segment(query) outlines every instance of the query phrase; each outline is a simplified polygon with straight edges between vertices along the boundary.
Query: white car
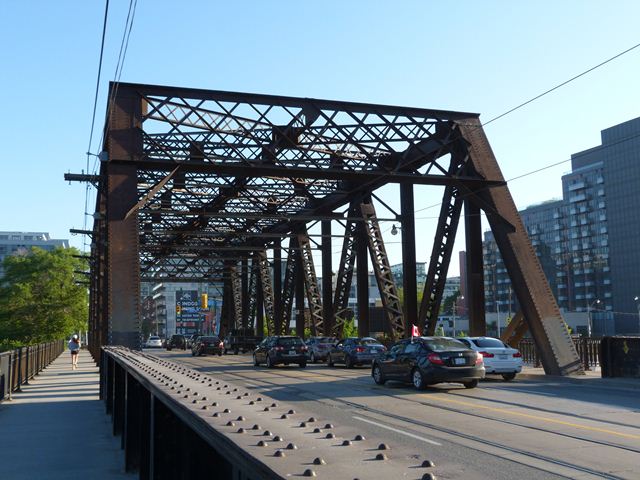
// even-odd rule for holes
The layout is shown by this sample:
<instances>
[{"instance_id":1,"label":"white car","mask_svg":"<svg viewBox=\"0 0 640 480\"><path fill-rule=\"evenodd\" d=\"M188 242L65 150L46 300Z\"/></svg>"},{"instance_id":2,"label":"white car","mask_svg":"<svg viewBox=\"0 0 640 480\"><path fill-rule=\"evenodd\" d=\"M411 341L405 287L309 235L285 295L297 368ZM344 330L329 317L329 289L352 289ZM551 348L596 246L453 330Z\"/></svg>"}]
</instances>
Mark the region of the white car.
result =
<instances>
[{"instance_id":1,"label":"white car","mask_svg":"<svg viewBox=\"0 0 640 480\"><path fill-rule=\"evenodd\" d=\"M486 372L486 374L500 374L506 382L512 380L522 371L523 362L521 353L518 350L507 345L497 338L487 337L457 337L456 339L461 341L470 348L482 354Z\"/></svg>"},{"instance_id":2,"label":"white car","mask_svg":"<svg viewBox=\"0 0 640 480\"><path fill-rule=\"evenodd\" d=\"M146 349L147 348L161 348L162 346L162 341L159 336L150 336L145 344Z\"/></svg>"}]
</instances>

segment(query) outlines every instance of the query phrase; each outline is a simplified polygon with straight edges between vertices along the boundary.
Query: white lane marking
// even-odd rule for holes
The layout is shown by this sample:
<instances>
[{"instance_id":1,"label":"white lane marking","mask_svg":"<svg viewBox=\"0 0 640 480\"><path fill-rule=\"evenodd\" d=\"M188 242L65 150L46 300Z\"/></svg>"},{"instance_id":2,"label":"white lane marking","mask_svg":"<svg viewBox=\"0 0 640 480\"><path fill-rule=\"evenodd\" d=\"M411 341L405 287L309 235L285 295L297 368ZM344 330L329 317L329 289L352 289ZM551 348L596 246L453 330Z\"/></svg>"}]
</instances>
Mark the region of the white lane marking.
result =
<instances>
[{"instance_id":1,"label":"white lane marking","mask_svg":"<svg viewBox=\"0 0 640 480\"><path fill-rule=\"evenodd\" d=\"M245 384L245 387L248 388L258 388L257 385L249 384Z\"/></svg>"},{"instance_id":2,"label":"white lane marking","mask_svg":"<svg viewBox=\"0 0 640 480\"><path fill-rule=\"evenodd\" d=\"M442 444L432 440L413 434L392 427L373 421L364 418L353 416L353 419L361 421L372 424L381 428L389 430L412 438L431 444L431 445L442 446Z\"/></svg>"}]
</instances>

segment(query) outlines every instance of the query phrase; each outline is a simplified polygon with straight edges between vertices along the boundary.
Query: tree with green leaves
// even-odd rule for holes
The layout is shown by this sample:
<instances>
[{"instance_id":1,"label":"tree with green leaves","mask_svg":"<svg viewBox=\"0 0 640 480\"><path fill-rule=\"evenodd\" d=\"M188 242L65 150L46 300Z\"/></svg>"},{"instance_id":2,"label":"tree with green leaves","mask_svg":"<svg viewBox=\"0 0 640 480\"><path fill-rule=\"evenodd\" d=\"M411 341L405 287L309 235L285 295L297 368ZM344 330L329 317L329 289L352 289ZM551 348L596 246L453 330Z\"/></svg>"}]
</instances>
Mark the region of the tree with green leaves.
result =
<instances>
[{"instance_id":1,"label":"tree with green leaves","mask_svg":"<svg viewBox=\"0 0 640 480\"><path fill-rule=\"evenodd\" d=\"M64 249L59 248L49 251L38 248L33 248L27 252L6 257L4 261L4 277L0 279L0 343L15 345L20 344L25 345L65 338L75 332L87 330L88 308L88 295L87 288L76 283L78 272L87 270L87 261L78 257L81 253L75 248Z\"/></svg>"}]
</instances>

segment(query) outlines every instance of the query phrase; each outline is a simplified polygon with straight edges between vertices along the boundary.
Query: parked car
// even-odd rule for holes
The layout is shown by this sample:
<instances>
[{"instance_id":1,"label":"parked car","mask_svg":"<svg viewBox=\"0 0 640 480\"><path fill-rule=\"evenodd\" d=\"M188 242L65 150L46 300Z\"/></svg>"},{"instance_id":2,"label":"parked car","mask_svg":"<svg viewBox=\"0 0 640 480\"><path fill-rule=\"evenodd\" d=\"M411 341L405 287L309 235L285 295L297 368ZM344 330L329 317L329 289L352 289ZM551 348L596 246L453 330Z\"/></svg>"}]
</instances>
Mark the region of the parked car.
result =
<instances>
[{"instance_id":1,"label":"parked car","mask_svg":"<svg viewBox=\"0 0 640 480\"><path fill-rule=\"evenodd\" d=\"M332 347L338 343L338 339L334 337L311 337L305 342L308 348L307 355L311 363L315 363L319 361L325 361Z\"/></svg>"},{"instance_id":2,"label":"parked car","mask_svg":"<svg viewBox=\"0 0 640 480\"><path fill-rule=\"evenodd\" d=\"M198 336L191 348L192 356L208 354L208 353L215 354L221 356L223 352L224 344L220 338L216 336Z\"/></svg>"},{"instance_id":3,"label":"parked car","mask_svg":"<svg viewBox=\"0 0 640 480\"><path fill-rule=\"evenodd\" d=\"M473 350L482 354L486 372L488 374L496 374L501 375L505 381L512 381L522 370L523 364L522 355L518 350L507 345L497 338L489 337L462 337L457 338Z\"/></svg>"},{"instance_id":4,"label":"parked car","mask_svg":"<svg viewBox=\"0 0 640 480\"><path fill-rule=\"evenodd\" d=\"M306 367L307 363L307 347L301 338L296 336L271 336L266 338L258 345L253 354L253 360L254 366L258 366L264 362L269 369L278 364L287 364L296 363L302 368Z\"/></svg>"},{"instance_id":5,"label":"parked car","mask_svg":"<svg viewBox=\"0 0 640 480\"><path fill-rule=\"evenodd\" d=\"M445 382L460 382L467 388L474 388L485 375L485 368L483 362L482 354L471 349L457 339L446 337L414 337L397 342L388 352L376 358L372 365L372 377L376 383L382 385L388 380L395 380L403 382L412 383L416 389L423 389L428 385Z\"/></svg>"},{"instance_id":6,"label":"parked car","mask_svg":"<svg viewBox=\"0 0 640 480\"><path fill-rule=\"evenodd\" d=\"M229 350L237 354L241 351L242 353L254 350L263 339L263 336L256 336L253 329L232 329L224 339L224 353L227 354Z\"/></svg>"},{"instance_id":7,"label":"parked car","mask_svg":"<svg viewBox=\"0 0 640 480\"><path fill-rule=\"evenodd\" d=\"M151 337L150 335L145 343L145 348L161 348L162 346L162 341L160 337L159 336L151 335Z\"/></svg>"},{"instance_id":8,"label":"parked car","mask_svg":"<svg viewBox=\"0 0 640 480\"><path fill-rule=\"evenodd\" d=\"M187 349L185 336L180 334L173 334L170 338L166 343L166 349L169 351L175 348L179 348L185 350Z\"/></svg>"},{"instance_id":9,"label":"parked car","mask_svg":"<svg viewBox=\"0 0 640 480\"><path fill-rule=\"evenodd\" d=\"M187 348L191 348L199 336L202 334L196 333L187 338L187 342L186 346Z\"/></svg>"},{"instance_id":10,"label":"parked car","mask_svg":"<svg viewBox=\"0 0 640 480\"><path fill-rule=\"evenodd\" d=\"M352 368L357 365L370 364L376 356L386 351L386 347L375 339L370 337L350 337L338 342L332 347L327 356L327 365L331 367L338 363L344 363L347 368Z\"/></svg>"}]
</instances>

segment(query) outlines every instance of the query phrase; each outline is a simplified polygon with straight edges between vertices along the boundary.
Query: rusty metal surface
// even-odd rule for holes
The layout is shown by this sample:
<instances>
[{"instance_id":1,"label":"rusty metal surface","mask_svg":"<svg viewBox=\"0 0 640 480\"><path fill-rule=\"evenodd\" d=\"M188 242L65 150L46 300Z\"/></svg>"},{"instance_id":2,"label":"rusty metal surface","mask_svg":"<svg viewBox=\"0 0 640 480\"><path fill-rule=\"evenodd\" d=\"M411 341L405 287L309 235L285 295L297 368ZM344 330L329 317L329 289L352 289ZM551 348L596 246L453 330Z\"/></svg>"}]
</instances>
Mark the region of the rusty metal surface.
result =
<instances>
[{"instance_id":1,"label":"rusty metal surface","mask_svg":"<svg viewBox=\"0 0 640 480\"><path fill-rule=\"evenodd\" d=\"M363 201L360 206L363 218L365 219L365 225L368 241L370 255L382 301L383 306L386 314L390 336L394 339L402 338L405 334L405 325L402 308L389 261L373 204L370 198Z\"/></svg>"},{"instance_id":2,"label":"rusty metal surface","mask_svg":"<svg viewBox=\"0 0 640 480\"><path fill-rule=\"evenodd\" d=\"M308 234L304 228L304 231L298 234L297 239L300 251L301 264L310 316L310 328L313 335L321 336L325 334L323 314L323 307L318 285L310 242Z\"/></svg>"},{"instance_id":3,"label":"rusty metal surface","mask_svg":"<svg viewBox=\"0 0 640 480\"><path fill-rule=\"evenodd\" d=\"M259 273L259 287L263 301L264 307L264 313L266 317L266 323L268 335L273 335L275 331L275 327L274 298L269 264L265 251L260 251L256 253L256 259L258 263ZM262 332L257 333L262 334Z\"/></svg>"},{"instance_id":4,"label":"rusty metal surface","mask_svg":"<svg viewBox=\"0 0 640 480\"><path fill-rule=\"evenodd\" d=\"M486 213L497 244L506 267L527 324L540 353L545 372L549 374L564 375L582 371L581 363L556 302L508 188L507 186L488 189L476 193L492 207ZM503 180L502 174L479 121L475 119L469 119L460 124L461 133L469 143L469 150L473 164L477 172L485 178ZM502 219L506 219L510 225L506 226Z\"/></svg>"},{"instance_id":5,"label":"rusty metal surface","mask_svg":"<svg viewBox=\"0 0 640 480\"><path fill-rule=\"evenodd\" d=\"M438 474L437 468L422 465L430 458L424 453L377 438L364 437L356 428L338 424L330 418L322 418L311 412L299 411L297 406L270 397L266 394L252 392L242 385L217 379L214 374L207 374L156 357L119 348L110 347L105 351L121 365L158 399L180 418L183 424L194 431L214 448L224 448L232 459L244 456L254 474L250 478L281 479L308 476L329 479L414 479L428 473Z\"/></svg>"}]
</instances>

